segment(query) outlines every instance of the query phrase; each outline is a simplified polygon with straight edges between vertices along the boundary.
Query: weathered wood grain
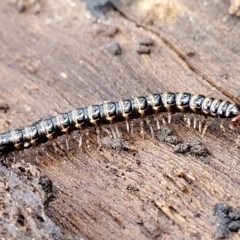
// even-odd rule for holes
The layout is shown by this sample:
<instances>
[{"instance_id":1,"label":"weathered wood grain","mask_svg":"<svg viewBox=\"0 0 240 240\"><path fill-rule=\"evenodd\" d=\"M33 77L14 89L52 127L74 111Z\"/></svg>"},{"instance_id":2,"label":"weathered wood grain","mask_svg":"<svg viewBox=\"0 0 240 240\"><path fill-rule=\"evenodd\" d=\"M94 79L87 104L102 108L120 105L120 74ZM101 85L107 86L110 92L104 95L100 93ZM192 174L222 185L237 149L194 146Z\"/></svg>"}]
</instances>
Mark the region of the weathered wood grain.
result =
<instances>
[{"instance_id":1,"label":"weathered wood grain","mask_svg":"<svg viewBox=\"0 0 240 240\"><path fill-rule=\"evenodd\" d=\"M187 0L185 1L162 1L158 5L152 1L148 1L148 10L143 8L145 1L138 2L138 7L133 8L133 13L137 15L136 19L142 19L141 22L146 28L153 31L160 36L173 51L185 62L188 67L198 75L202 77L201 82L207 82L214 87L233 100L239 103L239 69L237 63L239 60L239 44L238 46L239 33L237 29L239 28L239 19L231 16L228 13L229 2L202 1L192 2Z\"/></svg>"},{"instance_id":2,"label":"weathered wood grain","mask_svg":"<svg viewBox=\"0 0 240 240\"><path fill-rule=\"evenodd\" d=\"M218 3L217 10L211 5L206 9L197 0L198 7L196 12L190 1L180 1L174 22L163 21L159 20L157 26L150 26L144 21L140 27L128 19L128 15L122 16L117 12L109 12L107 20L96 21L87 18L84 4L78 1L74 8L63 1L44 1L44 11L38 16L28 12L21 14L17 13L13 6L4 2L0 2L0 44L1 48L0 61L1 78L0 83L1 101L6 102L11 106L7 113L0 112L0 132L13 128L25 126L44 117L107 100L114 100L128 98L132 95L144 95L150 92L179 91L199 92L216 97L238 100L239 76L237 49L237 33L238 20L228 16L226 3ZM76 146L74 155L64 156L51 152L51 159L45 156L40 157L41 167L59 189L58 197L46 211L49 217L60 227L66 236L76 237L82 235L90 239L213 239L217 226L217 221L213 214L214 205L220 202L225 202L236 208L239 202L239 150L235 145L238 134L229 130L225 133L221 133L218 124L214 123L202 141L207 145L211 155L204 157L177 154L173 152L173 146L152 140L149 134L144 141L137 133L131 140L124 131L129 150L118 152L107 146L100 152L95 144L83 154ZM191 129L186 128L181 120L172 125L185 142L199 139L199 135ZM154 42L150 55L139 55L136 51L139 41L144 36L152 38ZM122 55L114 56L109 53L109 46L114 42L118 42L122 49ZM134 4L131 9L139 21L145 18ZM227 16L229 21L221 22L222 16ZM191 24L190 17L194 18L196 22ZM236 233L231 239L238 239ZM194 55L188 54L194 51ZM139 131L137 125L135 131ZM160 30L155 29L160 26Z\"/></svg>"}]
</instances>

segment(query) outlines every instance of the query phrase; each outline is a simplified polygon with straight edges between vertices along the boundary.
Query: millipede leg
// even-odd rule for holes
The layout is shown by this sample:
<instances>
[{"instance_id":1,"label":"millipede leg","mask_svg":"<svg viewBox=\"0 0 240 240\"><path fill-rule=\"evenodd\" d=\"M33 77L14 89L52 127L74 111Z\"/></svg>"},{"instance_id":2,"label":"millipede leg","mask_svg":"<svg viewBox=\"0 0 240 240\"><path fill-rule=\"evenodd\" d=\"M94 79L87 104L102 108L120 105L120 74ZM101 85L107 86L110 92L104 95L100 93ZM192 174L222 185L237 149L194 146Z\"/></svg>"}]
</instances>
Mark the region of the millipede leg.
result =
<instances>
[{"instance_id":1,"label":"millipede leg","mask_svg":"<svg viewBox=\"0 0 240 240\"><path fill-rule=\"evenodd\" d=\"M1 157L1 162L2 160L5 165L9 165L9 161L7 156L6 156L2 158Z\"/></svg>"},{"instance_id":2,"label":"millipede leg","mask_svg":"<svg viewBox=\"0 0 240 240\"><path fill-rule=\"evenodd\" d=\"M96 128L97 139L99 147L101 147L101 140L100 129L101 128L97 127Z\"/></svg>"},{"instance_id":3,"label":"millipede leg","mask_svg":"<svg viewBox=\"0 0 240 240\"><path fill-rule=\"evenodd\" d=\"M196 129L197 125L197 119L198 118L194 117L193 122L193 128Z\"/></svg>"},{"instance_id":4,"label":"millipede leg","mask_svg":"<svg viewBox=\"0 0 240 240\"><path fill-rule=\"evenodd\" d=\"M170 124L171 123L172 115L169 111L168 113L168 124Z\"/></svg>"},{"instance_id":5,"label":"millipede leg","mask_svg":"<svg viewBox=\"0 0 240 240\"><path fill-rule=\"evenodd\" d=\"M39 163L40 162L38 158L39 153L37 149L35 149L34 153L35 151L35 158L37 163Z\"/></svg>"},{"instance_id":6,"label":"millipede leg","mask_svg":"<svg viewBox=\"0 0 240 240\"><path fill-rule=\"evenodd\" d=\"M114 132L111 126L110 125L111 133L106 127L102 126L102 130L107 133L110 138L113 138L113 132Z\"/></svg>"},{"instance_id":7,"label":"millipede leg","mask_svg":"<svg viewBox=\"0 0 240 240\"><path fill-rule=\"evenodd\" d=\"M78 142L78 140L75 132L73 135L72 135L74 140Z\"/></svg>"},{"instance_id":8,"label":"millipede leg","mask_svg":"<svg viewBox=\"0 0 240 240\"><path fill-rule=\"evenodd\" d=\"M209 126L212 122L213 121L209 119L209 121L208 119L204 127L201 137L205 137L204 136Z\"/></svg>"},{"instance_id":9,"label":"millipede leg","mask_svg":"<svg viewBox=\"0 0 240 240\"><path fill-rule=\"evenodd\" d=\"M144 126L144 122L143 118L140 122L140 134L142 135L143 139L145 138L144 135L145 135Z\"/></svg>"},{"instance_id":10,"label":"millipede leg","mask_svg":"<svg viewBox=\"0 0 240 240\"><path fill-rule=\"evenodd\" d=\"M19 152L21 156L21 157L23 160L25 156L24 151L25 150L23 150Z\"/></svg>"},{"instance_id":11,"label":"millipede leg","mask_svg":"<svg viewBox=\"0 0 240 240\"><path fill-rule=\"evenodd\" d=\"M225 133L224 120L225 119L221 119L220 122L220 127L223 133Z\"/></svg>"},{"instance_id":12,"label":"millipede leg","mask_svg":"<svg viewBox=\"0 0 240 240\"><path fill-rule=\"evenodd\" d=\"M60 149L63 150L64 148L62 144L59 140L55 140L52 142L55 142L55 146L58 147L62 148Z\"/></svg>"},{"instance_id":13,"label":"millipede leg","mask_svg":"<svg viewBox=\"0 0 240 240\"><path fill-rule=\"evenodd\" d=\"M34 146L30 149L31 155L34 155L35 157L36 162L39 163L39 160L38 162L36 151L35 153L36 148Z\"/></svg>"},{"instance_id":14,"label":"millipede leg","mask_svg":"<svg viewBox=\"0 0 240 240\"><path fill-rule=\"evenodd\" d=\"M148 126L149 126L152 138L154 138L154 132L153 128L151 124L148 124Z\"/></svg>"},{"instance_id":15,"label":"millipede leg","mask_svg":"<svg viewBox=\"0 0 240 240\"><path fill-rule=\"evenodd\" d=\"M86 140L87 148L91 147L90 146L90 141L89 130L86 130L86 135L85 133L86 137Z\"/></svg>"},{"instance_id":16,"label":"millipede leg","mask_svg":"<svg viewBox=\"0 0 240 240\"><path fill-rule=\"evenodd\" d=\"M189 115L188 114L184 114L184 117L183 118L186 123L187 123L187 127L190 127L191 125L191 120Z\"/></svg>"},{"instance_id":17,"label":"millipede leg","mask_svg":"<svg viewBox=\"0 0 240 240\"><path fill-rule=\"evenodd\" d=\"M167 126L167 124L166 120L164 116L160 115L161 120L164 126Z\"/></svg>"},{"instance_id":18,"label":"millipede leg","mask_svg":"<svg viewBox=\"0 0 240 240\"><path fill-rule=\"evenodd\" d=\"M69 152L70 147L69 149L69 136L67 134L65 137L66 147Z\"/></svg>"},{"instance_id":19,"label":"millipede leg","mask_svg":"<svg viewBox=\"0 0 240 240\"><path fill-rule=\"evenodd\" d=\"M53 147L56 152L58 152L58 145L56 141L55 140L51 142Z\"/></svg>"},{"instance_id":20,"label":"millipede leg","mask_svg":"<svg viewBox=\"0 0 240 240\"><path fill-rule=\"evenodd\" d=\"M115 124L115 128L116 134L118 138L122 138L122 133L119 131L118 126L119 125Z\"/></svg>"},{"instance_id":21,"label":"millipede leg","mask_svg":"<svg viewBox=\"0 0 240 240\"><path fill-rule=\"evenodd\" d=\"M187 126L190 127L191 127L191 120L189 116L188 115L187 122Z\"/></svg>"},{"instance_id":22,"label":"millipede leg","mask_svg":"<svg viewBox=\"0 0 240 240\"><path fill-rule=\"evenodd\" d=\"M201 135L203 129L204 128L202 128L204 120L205 119L207 118L202 116L197 116L198 126L198 130Z\"/></svg>"},{"instance_id":23,"label":"millipede leg","mask_svg":"<svg viewBox=\"0 0 240 240\"><path fill-rule=\"evenodd\" d=\"M50 155L49 155L44 147L42 147L42 151L50 158L51 158Z\"/></svg>"},{"instance_id":24,"label":"millipede leg","mask_svg":"<svg viewBox=\"0 0 240 240\"><path fill-rule=\"evenodd\" d=\"M13 161L16 162L16 155L17 154L13 153ZM17 151L17 153L18 153L18 152Z\"/></svg>"},{"instance_id":25,"label":"millipede leg","mask_svg":"<svg viewBox=\"0 0 240 240\"><path fill-rule=\"evenodd\" d=\"M113 138L116 139L117 138L117 134L114 130L113 126L110 127L112 134Z\"/></svg>"},{"instance_id":26,"label":"millipede leg","mask_svg":"<svg viewBox=\"0 0 240 240\"><path fill-rule=\"evenodd\" d=\"M146 122L150 130L152 137L153 139L154 137L154 132L151 121L149 118L146 118Z\"/></svg>"},{"instance_id":27,"label":"millipede leg","mask_svg":"<svg viewBox=\"0 0 240 240\"><path fill-rule=\"evenodd\" d=\"M201 134L202 131L202 120L199 120L199 122L198 129Z\"/></svg>"},{"instance_id":28,"label":"millipede leg","mask_svg":"<svg viewBox=\"0 0 240 240\"><path fill-rule=\"evenodd\" d=\"M240 139L238 138L235 142L236 147L239 148L240 146Z\"/></svg>"},{"instance_id":29,"label":"millipede leg","mask_svg":"<svg viewBox=\"0 0 240 240\"><path fill-rule=\"evenodd\" d=\"M83 135L81 131L80 133L79 136L80 134L78 142L79 143L78 147L79 145L79 148L82 148L83 142Z\"/></svg>"},{"instance_id":30,"label":"millipede leg","mask_svg":"<svg viewBox=\"0 0 240 240\"><path fill-rule=\"evenodd\" d=\"M235 124L229 123L229 127L231 130L235 130L236 127L233 125Z\"/></svg>"},{"instance_id":31,"label":"millipede leg","mask_svg":"<svg viewBox=\"0 0 240 240\"><path fill-rule=\"evenodd\" d=\"M157 116L154 116L154 120L156 121L157 126L157 130L161 129L160 128L160 124L159 120Z\"/></svg>"},{"instance_id":32,"label":"millipede leg","mask_svg":"<svg viewBox=\"0 0 240 240\"><path fill-rule=\"evenodd\" d=\"M129 121L126 121L126 127L128 133L130 130L130 126Z\"/></svg>"},{"instance_id":33,"label":"millipede leg","mask_svg":"<svg viewBox=\"0 0 240 240\"><path fill-rule=\"evenodd\" d=\"M64 147L62 143L58 140L57 143L63 151Z\"/></svg>"},{"instance_id":34,"label":"millipede leg","mask_svg":"<svg viewBox=\"0 0 240 240\"><path fill-rule=\"evenodd\" d=\"M130 136L134 135L133 134L133 132L134 124L132 120L130 123Z\"/></svg>"}]
</instances>

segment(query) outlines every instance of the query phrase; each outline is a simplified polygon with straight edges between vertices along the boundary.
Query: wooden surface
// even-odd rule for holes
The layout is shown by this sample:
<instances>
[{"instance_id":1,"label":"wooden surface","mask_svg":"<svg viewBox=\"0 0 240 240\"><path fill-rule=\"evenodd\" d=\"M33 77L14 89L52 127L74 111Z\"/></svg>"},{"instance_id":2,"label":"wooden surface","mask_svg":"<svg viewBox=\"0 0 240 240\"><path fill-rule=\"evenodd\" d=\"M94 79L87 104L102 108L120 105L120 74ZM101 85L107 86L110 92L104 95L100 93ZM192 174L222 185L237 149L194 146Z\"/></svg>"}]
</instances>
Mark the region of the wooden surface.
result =
<instances>
[{"instance_id":1,"label":"wooden surface","mask_svg":"<svg viewBox=\"0 0 240 240\"><path fill-rule=\"evenodd\" d=\"M14 5L6 1L0 1L0 66L1 78L0 83L1 101L10 105L8 113L0 112L0 132L28 125L40 119L63 112L109 100L116 100L155 92L172 91L184 91L229 99L240 103L239 34L240 20L228 14L229 2L206 1L208 6L201 1L184 0L178 1L163 1L155 7L154 1L137 1L118 11L110 12L105 20L97 21L87 12L83 3L78 1L72 5L63 1L48 0L43 2L43 11L37 16L29 11L22 14L18 13ZM51 160L46 156L40 156L40 167L59 190L57 199L46 209L46 213L55 224L61 228L65 237L77 239L81 236L87 239L213 239L218 225L217 218L212 215L215 204L222 202L238 208L240 192L239 163L239 149L235 146L239 134L235 131L221 132L218 123L213 123L203 140L195 130L184 127L183 120L175 121L172 125L185 142L190 142L194 139L200 139L207 147L211 154L206 157L199 157L189 154L184 155L175 153L171 144L152 140L149 133L144 141L138 133L131 140L125 131L127 150L117 151L107 145L100 152L95 144L86 152L81 152L75 147L74 154L63 155L51 152ZM136 50L142 37L149 37L155 41L150 55L139 55ZM114 56L108 51L112 42L118 42L122 49L122 55ZM239 234L230 234L231 239L239 239ZM134 131L139 132L139 127L136 123Z\"/></svg>"}]
</instances>

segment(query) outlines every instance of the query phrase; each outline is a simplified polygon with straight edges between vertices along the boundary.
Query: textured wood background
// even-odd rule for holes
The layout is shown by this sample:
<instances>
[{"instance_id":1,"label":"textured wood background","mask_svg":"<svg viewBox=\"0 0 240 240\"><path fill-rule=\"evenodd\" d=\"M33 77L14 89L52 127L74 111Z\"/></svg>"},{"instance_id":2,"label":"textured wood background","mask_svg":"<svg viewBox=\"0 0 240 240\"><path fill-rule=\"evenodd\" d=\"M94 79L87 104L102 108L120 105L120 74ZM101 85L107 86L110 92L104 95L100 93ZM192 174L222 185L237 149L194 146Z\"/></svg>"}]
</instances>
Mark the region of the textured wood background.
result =
<instances>
[{"instance_id":1,"label":"textured wood background","mask_svg":"<svg viewBox=\"0 0 240 240\"><path fill-rule=\"evenodd\" d=\"M8 113L0 112L0 132L28 125L42 118L108 100L115 100L162 91L185 91L233 100L240 104L240 71L239 64L240 56L239 34L240 20L228 13L229 1L195 1L187 0L154 2L150 0L130 1L116 11L109 12L104 20L96 21L87 11L83 2L47 0L43 2L43 9L38 16L29 11L18 13L15 6L7 1L0 1L0 70L1 74L0 87L0 103L8 103L10 107ZM240 200L239 149L235 146L239 134L235 131L220 132L219 123L213 123L203 140L193 129L186 128L181 120L172 124L185 143L199 138L208 148L211 154L206 157L199 157L189 154L185 155L174 153L172 145L153 141L149 134L144 141L138 133L131 141L126 140L130 150L118 152L106 146L102 151L95 149L95 145L88 151L83 153L75 149L75 153L68 157L51 153L51 160L46 156L40 156L40 166L58 189L58 197L46 210L47 214L57 226L61 227L63 233L66 237L77 238L82 235L87 239L212 239L218 226L217 219L213 214L215 204L222 202L237 208ZM142 37L150 37L155 42L149 55L139 55L136 50ZM114 57L109 51L109 46L114 42L118 42L122 49L122 54ZM233 239L239 239L238 233L229 236Z\"/></svg>"}]
</instances>

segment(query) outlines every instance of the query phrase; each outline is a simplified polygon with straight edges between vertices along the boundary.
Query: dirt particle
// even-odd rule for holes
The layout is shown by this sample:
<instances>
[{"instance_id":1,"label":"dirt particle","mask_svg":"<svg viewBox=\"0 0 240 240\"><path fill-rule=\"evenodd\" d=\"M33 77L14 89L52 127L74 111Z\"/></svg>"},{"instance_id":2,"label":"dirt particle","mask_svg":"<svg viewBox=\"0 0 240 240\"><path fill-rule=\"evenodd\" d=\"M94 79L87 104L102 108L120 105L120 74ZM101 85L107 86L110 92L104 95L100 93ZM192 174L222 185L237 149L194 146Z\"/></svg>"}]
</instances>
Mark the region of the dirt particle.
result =
<instances>
[{"instance_id":1,"label":"dirt particle","mask_svg":"<svg viewBox=\"0 0 240 240\"><path fill-rule=\"evenodd\" d=\"M229 205L222 203L220 203L216 205L214 211L214 216L216 216L220 225L217 229L215 234L215 238L217 239L221 239L229 237L230 232L238 232L240 229L240 210L235 210L231 207Z\"/></svg>"},{"instance_id":2,"label":"dirt particle","mask_svg":"<svg viewBox=\"0 0 240 240\"><path fill-rule=\"evenodd\" d=\"M38 183L39 181L39 174L33 174L33 172L39 172L39 169L32 165L24 163L20 166L22 163L19 162L15 167L13 163L11 170L8 168L1 165L0 170L0 182L5 182L5 187L0 193L1 204L0 208L1 216L1 237L5 239L64 239L59 228L52 222L46 214L43 202L44 198L44 193ZM15 224L13 228L13 220ZM30 169L31 173L27 171Z\"/></svg>"},{"instance_id":3,"label":"dirt particle","mask_svg":"<svg viewBox=\"0 0 240 240\"><path fill-rule=\"evenodd\" d=\"M134 169L132 167L128 167L126 170L126 172L134 172Z\"/></svg>"},{"instance_id":4,"label":"dirt particle","mask_svg":"<svg viewBox=\"0 0 240 240\"><path fill-rule=\"evenodd\" d=\"M163 140L166 142L171 144L176 145L182 142L181 138L179 136L173 135L172 136L168 136Z\"/></svg>"},{"instance_id":5,"label":"dirt particle","mask_svg":"<svg viewBox=\"0 0 240 240\"><path fill-rule=\"evenodd\" d=\"M140 54L150 54L151 50L152 49L148 46L143 45L139 45L137 48L137 53Z\"/></svg>"},{"instance_id":6,"label":"dirt particle","mask_svg":"<svg viewBox=\"0 0 240 240\"><path fill-rule=\"evenodd\" d=\"M174 173L174 175L180 178L182 178L187 182L190 184L191 184L196 181L196 179L190 172L181 170L176 170Z\"/></svg>"},{"instance_id":7,"label":"dirt particle","mask_svg":"<svg viewBox=\"0 0 240 240\"><path fill-rule=\"evenodd\" d=\"M39 184L40 184L44 192L45 192L44 205L46 208L49 204L49 203L55 199L56 199L56 189L55 189L52 181L46 176L41 176L39 180Z\"/></svg>"},{"instance_id":8,"label":"dirt particle","mask_svg":"<svg viewBox=\"0 0 240 240\"><path fill-rule=\"evenodd\" d=\"M174 152L179 153L185 153L189 152L189 145L186 143L181 143L177 144L174 148Z\"/></svg>"},{"instance_id":9,"label":"dirt particle","mask_svg":"<svg viewBox=\"0 0 240 240\"><path fill-rule=\"evenodd\" d=\"M110 46L109 51L112 55L121 55L122 51L120 46L119 43L116 42L114 43Z\"/></svg>"},{"instance_id":10,"label":"dirt particle","mask_svg":"<svg viewBox=\"0 0 240 240\"><path fill-rule=\"evenodd\" d=\"M67 79L68 77L66 73L65 72L61 72L59 73L60 75L63 79Z\"/></svg>"},{"instance_id":11,"label":"dirt particle","mask_svg":"<svg viewBox=\"0 0 240 240\"><path fill-rule=\"evenodd\" d=\"M174 152L178 153L182 153L183 154L188 152L193 155L198 156L205 156L209 155L209 150L205 147L201 141L197 140L193 140L188 143L181 143L176 145L174 149Z\"/></svg>"},{"instance_id":12,"label":"dirt particle","mask_svg":"<svg viewBox=\"0 0 240 240\"><path fill-rule=\"evenodd\" d=\"M201 156L205 156L209 154L209 152L207 148L206 149L206 145L205 147L202 142L198 140L194 140L189 143L190 149L190 153L196 155Z\"/></svg>"},{"instance_id":13,"label":"dirt particle","mask_svg":"<svg viewBox=\"0 0 240 240\"><path fill-rule=\"evenodd\" d=\"M194 217L199 218L201 217L201 214L199 213L194 213Z\"/></svg>"},{"instance_id":14,"label":"dirt particle","mask_svg":"<svg viewBox=\"0 0 240 240\"><path fill-rule=\"evenodd\" d=\"M151 48L154 44L154 41L149 37L145 36L143 37L139 40L139 44L137 48L138 49L136 49L139 54L150 54L151 50Z\"/></svg>"},{"instance_id":15,"label":"dirt particle","mask_svg":"<svg viewBox=\"0 0 240 240\"><path fill-rule=\"evenodd\" d=\"M195 51L193 50L191 50L187 52L187 56L192 57L195 55Z\"/></svg>"},{"instance_id":16,"label":"dirt particle","mask_svg":"<svg viewBox=\"0 0 240 240\"><path fill-rule=\"evenodd\" d=\"M90 11L92 15L98 18L103 17L105 13L111 10L117 9L118 7L122 6L122 4L121 0L104 0L106 1L98 0L86 0L88 10Z\"/></svg>"},{"instance_id":17,"label":"dirt particle","mask_svg":"<svg viewBox=\"0 0 240 240\"><path fill-rule=\"evenodd\" d=\"M136 163L139 167L141 165L141 161L140 160L136 160Z\"/></svg>"},{"instance_id":18,"label":"dirt particle","mask_svg":"<svg viewBox=\"0 0 240 240\"><path fill-rule=\"evenodd\" d=\"M118 169L112 168L111 166L110 171L113 175L118 175L118 171L119 173Z\"/></svg>"},{"instance_id":19,"label":"dirt particle","mask_svg":"<svg viewBox=\"0 0 240 240\"><path fill-rule=\"evenodd\" d=\"M105 31L105 35L111 38L113 38L116 34L120 32L118 28L114 26L111 28L108 27L108 29L106 33Z\"/></svg>"},{"instance_id":20,"label":"dirt particle","mask_svg":"<svg viewBox=\"0 0 240 240\"><path fill-rule=\"evenodd\" d=\"M141 45L148 46L153 46L154 45L154 41L149 37L145 36L143 37L139 40L139 44Z\"/></svg>"},{"instance_id":21,"label":"dirt particle","mask_svg":"<svg viewBox=\"0 0 240 240\"><path fill-rule=\"evenodd\" d=\"M139 187L138 189L137 187L130 184L127 186L127 190L130 192L135 192L139 191Z\"/></svg>"},{"instance_id":22,"label":"dirt particle","mask_svg":"<svg viewBox=\"0 0 240 240\"><path fill-rule=\"evenodd\" d=\"M25 5L24 0L18 0L17 3L17 10L20 12L24 12L26 10L26 6Z\"/></svg>"},{"instance_id":23,"label":"dirt particle","mask_svg":"<svg viewBox=\"0 0 240 240\"><path fill-rule=\"evenodd\" d=\"M171 140L171 137L170 139L167 137L171 136L174 137L172 136L177 136L173 128L167 127L162 127L162 128L158 130L155 134L155 137L160 141L165 141L167 138L167 140Z\"/></svg>"},{"instance_id":24,"label":"dirt particle","mask_svg":"<svg viewBox=\"0 0 240 240\"><path fill-rule=\"evenodd\" d=\"M231 232L238 232L238 231L240 228L240 220L236 220L238 221L233 221L229 223L228 227Z\"/></svg>"},{"instance_id":25,"label":"dirt particle","mask_svg":"<svg viewBox=\"0 0 240 240\"><path fill-rule=\"evenodd\" d=\"M135 221L135 223L139 225L143 225L143 220L139 218L136 218Z\"/></svg>"},{"instance_id":26,"label":"dirt particle","mask_svg":"<svg viewBox=\"0 0 240 240\"><path fill-rule=\"evenodd\" d=\"M209 153L205 146L201 145L195 145L191 147L190 148L190 153L201 156L204 156L208 154Z\"/></svg>"},{"instance_id":27,"label":"dirt particle","mask_svg":"<svg viewBox=\"0 0 240 240\"><path fill-rule=\"evenodd\" d=\"M240 211L239 210L237 211L229 211L229 215L232 220L240 220Z\"/></svg>"},{"instance_id":28,"label":"dirt particle","mask_svg":"<svg viewBox=\"0 0 240 240\"><path fill-rule=\"evenodd\" d=\"M160 226L156 224L150 222L146 222L142 225L144 226L139 226L141 227L141 231L146 235L148 239L160 239L162 234L162 230Z\"/></svg>"},{"instance_id":29,"label":"dirt particle","mask_svg":"<svg viewBox=\"0 0 240 240\"><path fill-rule=\"evenodd\" d=\"M204 158L200 158L200 161L205 164L208 165L210 164L210 160L208 158L202 157Z\"/></svg>"},{"instance_id":30,"label":"dirt particle","mask_svg":"<svg viewBox=\"0 0 240 240\"><path fill-rule=\"evenodd\" d=\"M107 149L112 149L116 151L116 153L118 153L122 151L130 152L134 152L134 150L132 149L130 149L129 145L127 143L124 139L120 137L115 139L113 139L109 137L103 137L102 140L102 146Z\"/></svg>"},{"instance_id":31,"label":"dirt particle","mask_svg":"<svg viewBox=\"0 0 240 240\"><path fill-rule=\"evenodd\" d=\"M6 112L7 114L7 112L9 109L10 108L8 103L2 102L0 102L0 110L3 110L5 114Z\"/></svg>"},{"instance_id":32,"label":"dirt particle","mask_svg":"<svg viewBox=\"0 0 240 240\"><path fill-rule=\"evenodd\" d=\"M220 76L221 77L224 79L229 79L229 74L227 73L221 73Z\"/></svg>"},{"instance_id":33,"label":"dirt particle","mask_svg":"<svg viewBox=\"0 0 240 240\"><path fill-rule=\"evenodd\" d=\"M16 55L14 58L15 61L19 63L19 64L22 68L27 70L29 73L33 74L37 73L41 65L41 62L40 61L36 59L32 59L26 56L26 57L20 55Z\"/></svg>"},{"instance_id":34,"label":"dirt particle","mask_svg":"<svg viewBox=\"0 0 240 240\"><path fill-rule=\"evenodd\" d=\"M112 38L117 34L120 32L119 28L118 28L115 26L110 25L106 25L100 24L102 25L96 25L94 28L94 35L98 35L106 37Z\"/></svg>"}]
</instances>

